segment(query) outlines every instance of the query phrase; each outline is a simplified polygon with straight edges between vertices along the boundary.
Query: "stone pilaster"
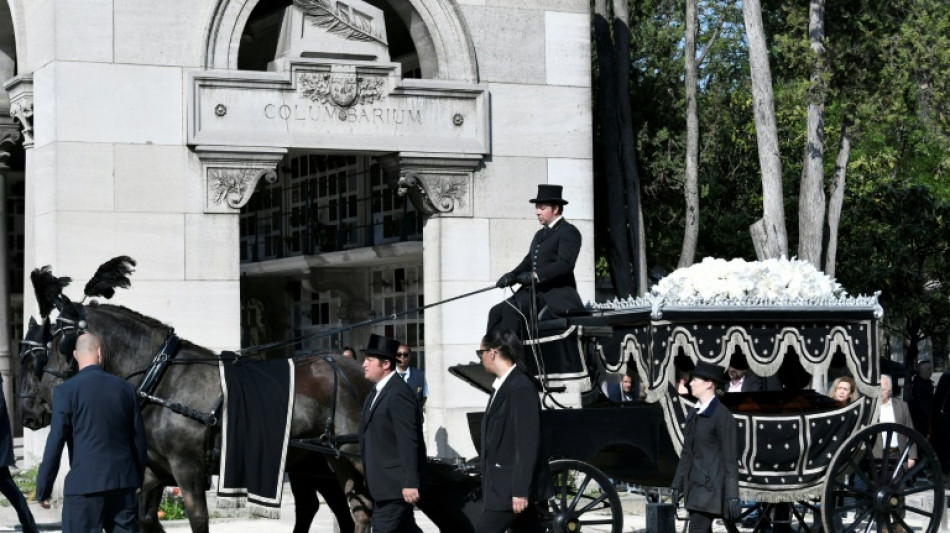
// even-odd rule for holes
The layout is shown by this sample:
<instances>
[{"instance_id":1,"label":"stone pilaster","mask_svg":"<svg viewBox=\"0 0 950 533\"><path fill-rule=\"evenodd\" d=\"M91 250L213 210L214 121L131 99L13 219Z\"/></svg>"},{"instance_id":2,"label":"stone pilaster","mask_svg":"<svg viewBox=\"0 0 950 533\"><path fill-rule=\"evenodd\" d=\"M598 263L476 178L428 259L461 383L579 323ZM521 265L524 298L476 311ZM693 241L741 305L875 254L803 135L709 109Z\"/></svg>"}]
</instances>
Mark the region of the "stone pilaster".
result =
<instances>
[{"instance_id":1,"label":"stone pilaster","mask_svg":"<svg viewBox=\"0 0 950 533\"><path fill-rule=\"evenodd\" d=\"M262 178L271 183L276 181L276 168L288 151L281 148L257 148L210 146L199 146L194 149L202 163L202 177L205 181L205 197L204 212L224 214L229 213L237 214L241 208L248 202L258 183Z\"/></svg>"}]
</instances>

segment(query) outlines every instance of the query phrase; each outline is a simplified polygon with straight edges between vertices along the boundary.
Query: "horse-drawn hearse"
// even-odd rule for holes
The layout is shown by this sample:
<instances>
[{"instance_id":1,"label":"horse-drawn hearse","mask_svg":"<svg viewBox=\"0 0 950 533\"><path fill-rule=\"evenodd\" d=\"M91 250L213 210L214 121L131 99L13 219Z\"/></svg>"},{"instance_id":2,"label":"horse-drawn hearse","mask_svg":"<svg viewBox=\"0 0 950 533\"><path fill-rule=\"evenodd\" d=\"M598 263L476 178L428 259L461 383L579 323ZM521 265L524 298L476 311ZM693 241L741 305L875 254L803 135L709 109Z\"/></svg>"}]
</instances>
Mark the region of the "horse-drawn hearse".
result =
<instances>
[{"instance_id":1,"label":"horse-drawn hearse","mask_svg":"<svg viewBox=\"0 0 950 533\"><path fill-rule=\"evenodd\" d=\"M776 391L725 394L722 400L735 415L738 427L740 492L755 531L937 531L943 511L943 483L937 458L925 438L906 426L876 423L880 404L879 320L883 312L876 298L827 295L817 298L747 298L671 299L658 296L596 305L580 316L536 322L526 343L526 364L541 384L543 445L551 466L556 491L543 512L543 521L550 532L621 531L624 519L615 482L636 483L657 499L670 484L677 465L690 398L679 395L675 379L701 361L748 370L781 384ZM208 513L204 495L221 451L222 367L258 360L241 354L224 357L175 337L171 327L117 305L72 302L61 293L69 279L54 277L47 269L35 271L33 279L43 317L58 309L55 325L33 323L22 345L19 412L25 426L35 429L49 423L49 404L54 386L70 376L69 345L79 331L90 330L104 338L103 369L129 379L140 388L149 441L148 469L141 496L143 530L161 531L156 514L163 486L180 485L193 531L207 532ZM362 487L355 436L361 404L370 389L356 364L345 358L323 355L291 359L291 401L284 445L290 444L285 463L297 503L297 531L307 531L317 504L315 489L322 493L346 530L367 530L371 502ZM470 531L480 506L478 460L431 458L426 469L427 490L418 506L444 531ZM129 258L118 258L104 265L86 288L86 296L110 297L116 286L128 286ZM851 374L862 397L845 406L814 390L813 384L835 372ZM601 384L625 373L636 373L645 392L643 401L620 405L607 400ZM451 373L472 385L488 392L492 378L477 364L453 366ZM477 448L481 413L470 413L470 429Z\"/></svg>"}]
</instances>

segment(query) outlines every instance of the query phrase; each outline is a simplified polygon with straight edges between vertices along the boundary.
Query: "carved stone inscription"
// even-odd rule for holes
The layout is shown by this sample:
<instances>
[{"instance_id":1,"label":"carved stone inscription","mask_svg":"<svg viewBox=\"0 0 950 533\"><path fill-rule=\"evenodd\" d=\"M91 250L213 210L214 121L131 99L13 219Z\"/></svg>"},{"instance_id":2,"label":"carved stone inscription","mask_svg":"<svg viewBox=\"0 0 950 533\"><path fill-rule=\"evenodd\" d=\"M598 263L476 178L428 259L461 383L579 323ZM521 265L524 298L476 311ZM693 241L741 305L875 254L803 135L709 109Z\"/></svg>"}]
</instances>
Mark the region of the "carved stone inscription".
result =
<instances>
[{"instance_id":1,"label":"carved stone inscription","mask_svg":"<svg viewBox=\"0 0 950 533\"><path fill-rule=\"evenodd\" d=\"M191 73L193 86L189 103L195 110L189 113L189 145L260 146L381 151L417 151L485 154L489 152L487 117L487 91L479 85L438 82L427 88L425 81L414 80L411 86L404 87L395 64L367 67L332 64L322 65L311 63L284 73L248 73L244 80L236 80L227 73L207 72Z\"/></svg>"}]
</instances>

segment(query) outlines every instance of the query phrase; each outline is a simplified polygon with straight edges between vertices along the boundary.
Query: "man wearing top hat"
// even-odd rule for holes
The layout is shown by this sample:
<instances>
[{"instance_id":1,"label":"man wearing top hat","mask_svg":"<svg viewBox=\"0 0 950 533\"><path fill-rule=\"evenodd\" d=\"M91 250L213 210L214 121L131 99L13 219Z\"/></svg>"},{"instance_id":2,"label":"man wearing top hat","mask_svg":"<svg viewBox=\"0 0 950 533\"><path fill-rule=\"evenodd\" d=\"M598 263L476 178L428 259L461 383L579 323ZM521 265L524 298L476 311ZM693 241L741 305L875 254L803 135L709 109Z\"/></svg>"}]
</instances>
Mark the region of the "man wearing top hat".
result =
<instances>
[{"instance_id":1,"label":"man wearing top hat","mask_svg":"<svg viewBox=\"0 0 950 533\"><path fill-rule=\"evenodd\" d=\"M537 219L543 227L533 237L529 251L520 264L500 278L496 284L500 289L517 284L522 285L513 295L491 309L488 320L487 333L504 330L522 331L522 327L531 317L531 287L533 282L537 292L537 313L546 307L548 311L539 318L565 317L571 310L583 309L583 304L577 291L573 270L582 244L582 238L578 229L563 218L564 206L569 203L562 198L562 186L540 184L537 197L528 201L535 204Z\"/></svg>"},{"instance_id":2,"label":"man wearing top hat","mask_svg":"<svg viewBox=\"0 0 950 533\"><path fill-rule=\"evenodd\" d=\"M397 377L394 380L399 341L373 334L365 351L362 366L365 377L376 384L365 401L359 428L359 442L366 484L375 505L372 516L372 529L375 533L420 532L413 518L413 506L419 499L422 467L425 457L420 408L415 394L405 382Z\"/></svg>"}]
</instances>

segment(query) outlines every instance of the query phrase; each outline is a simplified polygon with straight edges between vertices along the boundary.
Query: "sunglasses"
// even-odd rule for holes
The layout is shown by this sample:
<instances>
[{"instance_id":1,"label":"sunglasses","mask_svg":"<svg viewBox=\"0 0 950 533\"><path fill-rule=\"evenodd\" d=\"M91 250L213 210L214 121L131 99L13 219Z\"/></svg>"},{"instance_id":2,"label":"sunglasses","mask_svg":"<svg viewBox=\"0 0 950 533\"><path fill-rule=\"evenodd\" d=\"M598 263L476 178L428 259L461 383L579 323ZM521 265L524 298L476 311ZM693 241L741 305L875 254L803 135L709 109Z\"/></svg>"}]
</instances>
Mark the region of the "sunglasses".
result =
<instances>
[{"instance_id":1,"label":"sunglasses","mask_svg":"<svg viewBox=\"0 0 950 533\"><path fill-rule=\"evenodd\" d=\"M409 353L407 352L398 352L397 351L396 356L400 358L405 357L409 357Z\"/></svg>"}]
</instances>

